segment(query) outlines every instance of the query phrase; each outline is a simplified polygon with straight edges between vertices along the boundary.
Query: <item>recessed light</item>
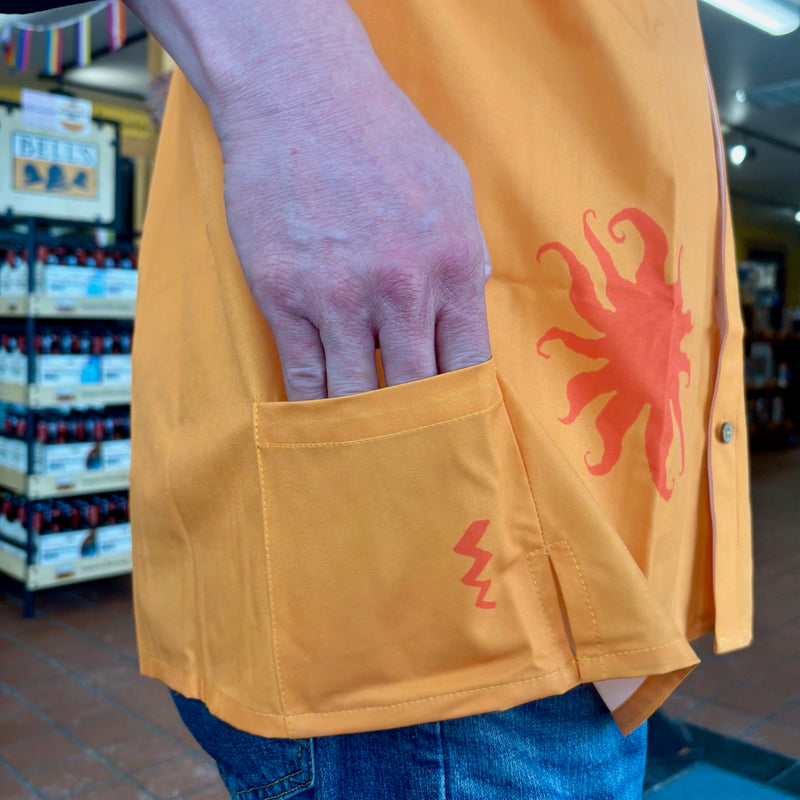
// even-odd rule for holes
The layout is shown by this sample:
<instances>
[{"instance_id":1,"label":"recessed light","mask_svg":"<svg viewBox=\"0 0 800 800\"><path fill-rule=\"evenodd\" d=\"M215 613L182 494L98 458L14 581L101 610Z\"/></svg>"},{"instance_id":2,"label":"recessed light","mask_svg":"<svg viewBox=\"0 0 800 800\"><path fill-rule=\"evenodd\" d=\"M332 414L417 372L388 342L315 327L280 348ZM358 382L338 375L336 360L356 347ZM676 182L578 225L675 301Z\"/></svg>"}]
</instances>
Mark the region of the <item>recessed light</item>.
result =
<instances>
[{"instance_id":1,"label":"recessed light","mask_svg":"<svg viewBox=\"0 0 800 800\"><path fill-rule=\"evenodd\" d=\"M729 148L728 152L731 163L739 167L745 160L748 154L748 148L742 144L738 144Z\"/></svg>"},{"instance_id":2,"label":"recessed light","mask_svg":"<svg viewBox=\"0 0 800 800\"><path fill-rule=\"evenodd\" d=\"M790 33L800 27L800 8L784 0L703 0L708 4L735 17L744 22L772 35L782 35Z\"/></svg>"},{"instance_id":3,"label":"recessed light","mask_svg":"<svg viewBox=\"0 0 800 800\"><path fill-rule=\"evenodd\" d=\"M738 102L742 103L746 102L747 98L747 92L743 89L738 89L735 93L735 97Z\"/></svg>"}]
</instances>

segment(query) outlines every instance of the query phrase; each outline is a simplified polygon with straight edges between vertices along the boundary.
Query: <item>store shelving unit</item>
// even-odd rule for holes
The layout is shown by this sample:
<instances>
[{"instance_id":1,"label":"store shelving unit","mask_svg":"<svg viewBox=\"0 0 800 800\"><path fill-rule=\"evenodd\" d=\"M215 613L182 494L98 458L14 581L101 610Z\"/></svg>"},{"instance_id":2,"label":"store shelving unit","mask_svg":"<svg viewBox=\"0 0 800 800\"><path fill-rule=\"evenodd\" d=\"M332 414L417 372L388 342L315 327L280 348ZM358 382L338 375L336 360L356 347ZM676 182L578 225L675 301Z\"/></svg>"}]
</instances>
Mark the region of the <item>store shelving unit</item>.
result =
<instances>
[{"instance_id":1,"label":"store shelving unit","mask_svg":"<svg viewBox=\"0 0 800 800\"><path fill-rule=\"evenodd\" d=\"M72 298L50 297L34 293L27 296L7 297L0 297L0 317L19 318L31 317L35 319L40 318L69 320L70 319L109 319L132 320L134 316L135 301L130 299L110 298Z\"/></svg>"},{"instance_id":2,"label":"store shelving unit","mask_svg":"<svg viewBox=\"0 0 800 800\"><path fill-rule=\"evenodd\" d=\"M800 332L789 332L762 331L746 333L746 354L749 358L753 351L753 345L769 347L771 362L785 366L787 376L778 380L770 376L766 380L748 381L746 387L749 415L749 430L751 441L754 445L767 447L794 443L800 434L800 340ZM777 407L779 414L773 413Z\"/></svg>"},{"instance_id":3,"label":"store shelving unit","mask_svg":"<svg viewBox=\"0 0 800 800\"><path fill-rule=\"evenodd\" d=\"M28 293L12 296L0 296L0 320L22 326L27 344L27 383L0 382L0 402L25 407L26 423L27 470L0 465L0 487L30 501L72 497L128 490L128 469L90 469L62 474L37 474L34 469L35 421L37 412L55 408L63 410L77 406L124 406L130 403L130 384L74 383L62 385L42 385L36 382L37 366L33 342L42 325L65 324L71 321L116 323L133 320L135 300L128 298L48 296L37 284L33 265L39 244L51 224L65 225L63 221L30 218L24 221L28 231L24 238L24 247L28 254ZM93 553L45 563L40 558L40 538L49 534L39 534L34 528L32 514L26 513L25 536L0 534L0 571L21 583L24 591L23 613L27 618L35 613L35 592L50 587L130 573L131 567L131 552Z\"/></svg>"}]
</instances>

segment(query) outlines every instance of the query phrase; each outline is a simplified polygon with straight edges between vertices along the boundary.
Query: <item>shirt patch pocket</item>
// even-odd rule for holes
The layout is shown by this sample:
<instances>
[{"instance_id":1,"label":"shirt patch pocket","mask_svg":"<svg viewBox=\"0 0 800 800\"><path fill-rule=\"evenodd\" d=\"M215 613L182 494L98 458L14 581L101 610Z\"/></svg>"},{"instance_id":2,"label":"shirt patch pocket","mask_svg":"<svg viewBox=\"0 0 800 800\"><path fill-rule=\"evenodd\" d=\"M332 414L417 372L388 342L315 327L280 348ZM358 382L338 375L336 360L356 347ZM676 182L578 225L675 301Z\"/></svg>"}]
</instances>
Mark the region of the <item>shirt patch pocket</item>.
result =
<instances>
[{"instance_id":1,"label":"shirt patch pocket","mask_svg":"<svg viewBox=\"0 0 800 800\"><path fill-rule=\"evenodd\" d=\"M493 361L474 367L351 397L296 403L255 403L255 428L261 474L265 543L273 625L273 643L285 714L289 717L328 714L417 702L440 694L456 694L505 683L522 682L559 667L563 649L547 645L553 638L531 582L525 553L542 545L525 473L505 409Z\"/></svg>"}]
</instances>

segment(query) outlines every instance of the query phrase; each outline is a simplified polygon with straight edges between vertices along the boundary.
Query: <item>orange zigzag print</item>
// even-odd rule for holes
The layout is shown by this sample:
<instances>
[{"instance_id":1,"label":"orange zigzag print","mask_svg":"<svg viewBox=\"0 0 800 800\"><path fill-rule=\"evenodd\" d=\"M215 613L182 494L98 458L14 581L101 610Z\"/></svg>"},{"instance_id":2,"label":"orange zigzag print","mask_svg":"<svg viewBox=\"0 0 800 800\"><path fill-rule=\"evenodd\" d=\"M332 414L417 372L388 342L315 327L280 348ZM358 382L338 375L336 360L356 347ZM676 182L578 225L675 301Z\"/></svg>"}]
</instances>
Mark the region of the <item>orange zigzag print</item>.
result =
<instances>
[{"instance_id":1,"label":"orange zigzag print","mask_svg":"<svg viewBox=\"0 0 800 800\"><path fill-rule=\"evenodd\" d=\"M493 609L497 604L493 601L486 601L485 597L491 586L491 579L477 580L493 556L491 552L477 547L489 524L489 520L481 520L473 522L453 549L457 554L473 558L474 562L469 571L461 578L461 582L468 586L479 588L479 595L475 603L476 607L484 609Z\"/></svg>"}]
</instances>

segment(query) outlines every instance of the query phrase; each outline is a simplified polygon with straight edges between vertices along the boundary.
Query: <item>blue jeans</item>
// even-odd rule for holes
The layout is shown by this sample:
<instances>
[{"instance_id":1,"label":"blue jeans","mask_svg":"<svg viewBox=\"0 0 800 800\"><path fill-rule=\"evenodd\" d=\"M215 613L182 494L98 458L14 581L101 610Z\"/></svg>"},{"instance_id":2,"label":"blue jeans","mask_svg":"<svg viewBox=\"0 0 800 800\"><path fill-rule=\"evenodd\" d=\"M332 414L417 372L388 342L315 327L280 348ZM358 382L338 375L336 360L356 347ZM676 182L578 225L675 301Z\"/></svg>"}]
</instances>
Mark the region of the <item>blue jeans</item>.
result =
<instances>
[{"instance_id":1,"label":"blue jeans","mask_svg":"<svg viewBox=\"0 0 800 800\"><path fill-rule=\"evenodd\" d=\"M262 738L237 730L210 714L204 703L172 693L180 715L201 746L216 760L224 784L235 800L381 800L635 800L641 799L646 755L646 725L623 738L593 686L581 686L564 695L536 701L505 711L384 731L296 740Z\"/></svg>"}]
</instances>

